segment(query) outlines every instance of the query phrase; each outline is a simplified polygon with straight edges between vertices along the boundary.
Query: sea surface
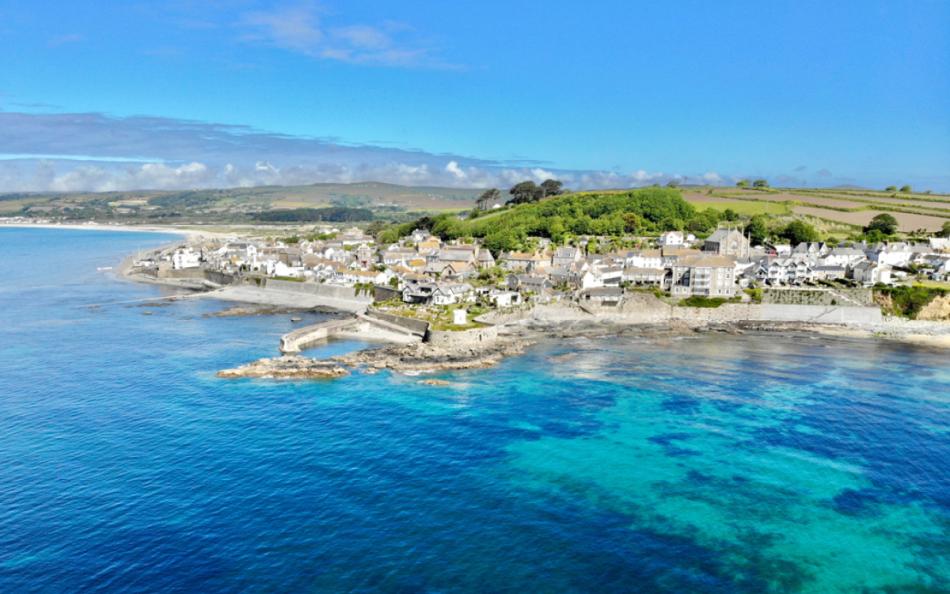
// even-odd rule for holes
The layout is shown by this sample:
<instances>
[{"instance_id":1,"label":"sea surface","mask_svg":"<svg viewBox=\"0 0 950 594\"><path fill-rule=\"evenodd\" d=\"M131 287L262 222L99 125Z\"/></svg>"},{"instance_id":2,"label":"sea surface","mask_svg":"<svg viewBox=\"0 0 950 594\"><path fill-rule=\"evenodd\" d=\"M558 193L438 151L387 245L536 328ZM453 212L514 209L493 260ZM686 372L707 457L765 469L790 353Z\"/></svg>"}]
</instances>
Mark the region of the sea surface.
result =
<instances>
[{"instance_id":1,"label":"sea surface","mask_svg":"<svg viewBox=\"0 0 950 594\"><path fill-rule=\"evenodd\" d=\"M158 234L0 228L0 592L722 592L947 592L950 587L950 359L947 352L883 342L769 335L706 335L680 339L609 338L550 341L493 369L439 375L450 387L421 385L418 378L383 373L309 382L216 379L217 370L275 354L279 335L294 327L287 314L236 318L207 317L228 305L205 300L156 303L163 289L121 281L99 267L115 266L129 252L174 240ZM315 350L322 355L360 348L360 342L334 342Z\"/></svg>"}]
</instances>

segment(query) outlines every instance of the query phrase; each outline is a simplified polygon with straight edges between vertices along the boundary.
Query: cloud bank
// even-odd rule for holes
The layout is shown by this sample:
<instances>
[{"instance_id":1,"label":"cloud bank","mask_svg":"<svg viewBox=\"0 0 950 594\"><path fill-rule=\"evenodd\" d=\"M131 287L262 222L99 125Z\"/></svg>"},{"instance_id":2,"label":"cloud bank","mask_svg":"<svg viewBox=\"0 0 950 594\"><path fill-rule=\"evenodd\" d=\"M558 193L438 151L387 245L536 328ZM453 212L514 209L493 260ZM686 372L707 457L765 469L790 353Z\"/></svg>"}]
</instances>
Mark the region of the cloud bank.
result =
<instances>
[{"instance_id":1,"label":"cloud bank","mask_svg":"<svg viewBox=\"0 0 950 594\"><path fill-rule=\"evenodd\" d=\"M690 176L640 170L630 172L563 170L516 162L505 162L414 150L344 143L336 139L292 136L265 132L242 126L144 116L119 118L97 113L43 114L0 111L0 192L47 191L117 191L147 189L167 190L270 185L300 185L323 182L340 183L379 181L406 185L426 185L456 187L506 187L527 179L539 182L554 176L574 188L611 188L641 186L673 180L696 183L731 183L731 179L711 171Z\"/></svg>"}]
</instances>

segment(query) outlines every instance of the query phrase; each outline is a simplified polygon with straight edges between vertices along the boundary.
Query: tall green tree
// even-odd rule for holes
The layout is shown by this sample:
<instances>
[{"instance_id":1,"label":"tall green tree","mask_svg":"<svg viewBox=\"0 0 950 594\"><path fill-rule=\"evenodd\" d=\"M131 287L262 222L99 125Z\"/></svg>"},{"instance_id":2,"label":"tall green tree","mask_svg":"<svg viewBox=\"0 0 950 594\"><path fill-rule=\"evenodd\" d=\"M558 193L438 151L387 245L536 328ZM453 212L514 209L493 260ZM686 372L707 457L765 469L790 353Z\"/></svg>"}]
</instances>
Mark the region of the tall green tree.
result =
<instances>
[{"instance_id":1,"label":"tall green tree","mask_svg":"<svg viewBox=\"0 0 950 594\"><path fill-rule=\"evenodd\" d=\"M495 188L491 188L482 193L478 198L476 202L476 206L478 210L489 210L494 205L501 202L501 192Z\"/></svg>"},{"instance_id":2,"label":"tall green tree","mask_svg":"<svg viewBox=\"0 0 950 594\"><path fill-rule=\"evenodd\" d=\"M902 193L911 193L912 189L910 185L904 185L898 190Z\"/></svg>"},{"instance_id":3,"label":"tall green tree","mask_svg":"<svg viewBox=\"0 0 950 594\"><path fill-rule=\"evenodd\" d=\"M542 197L553 196L559 195L563 193L563 184L561 181L553 179L548 179L539 184L542 191Z\"/></svg>"},{"instance_id":4,"label":"tall green tree","mask_svg":"<svg viewBox=\"0 0 950 594\"><path fill-rule=\"evenodd\" d=\"M769 231L766 216L759 214L752 216L745 228L745 232L753 245L762 245L768 238Z\"/></svg>"},{"instance_id":5,"label":"tall green tree","mask_svg":"<svg viewBox=\"0 0 950 594\"><path fill-rule=\"evenodd\" d=\"M894 216L888 213L882 213L875 216L864 229L866 233L873 231L877 231L886 236L890 236L897 232L898 228L898 222Z\"/></svg>"},{"instance_id":6,"label":"tall green tree","mask_svg":"<svg viewBox=\"0 0 950 594\"><path fill-rule=\"evenodd\" d=\"M819 234L813 226L800 220L796 220L789 223L780 233L781 237L787 240L793 245L804 242L813 242L819 240Z\"/></svg>"},{"instance_id":7,"label":"tall green tree","mask_svg":"<svg viewBox=\"0 0 950 594\"><path fill-rule=\"evenodd\" d=\"M760 178L753 181L753 187L758 188L768 188L769 186L768 181L764 179Z\"/></svg>"},{"instance_id":8,"label":"tall green tree","mask_svg":"<svg viewBox=\"0 0 950 594\"><path fill-rule=\"evenodd\" d=\"M520 204L536 202L542 198L544 194L544 190L532 181L525 181L517 184L510 189L509 193L512 197L508 202L512 204Z\"/></svg>"},{"instance_id":9,"label":"tall green tree","mask_svg":"<svg viewBox=\"0 0 950 594\"><path fill-rule=\"evenodd\" d=\"M736 186L742 188L746 188L750 185L748 180L744 179L740 180L736 183Z\"/></svg>"}]
</instances>

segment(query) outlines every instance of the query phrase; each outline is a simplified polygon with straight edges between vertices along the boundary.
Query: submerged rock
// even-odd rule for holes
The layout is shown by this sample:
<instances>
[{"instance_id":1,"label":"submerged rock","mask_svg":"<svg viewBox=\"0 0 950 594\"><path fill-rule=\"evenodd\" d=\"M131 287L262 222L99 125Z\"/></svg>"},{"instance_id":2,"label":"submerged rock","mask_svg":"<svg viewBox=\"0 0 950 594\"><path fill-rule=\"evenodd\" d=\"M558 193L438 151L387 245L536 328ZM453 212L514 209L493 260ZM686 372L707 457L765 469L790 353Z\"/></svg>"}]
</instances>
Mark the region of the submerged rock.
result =
<instances>
[{"instance_id":1,"label":"submerged rock","mask_svg":"<svg viewBox=\"0 0 950 594\"><path fill-rule=\"evenodd\" d=\"M232 369L218 371L217 376L223 378L258 378L281 379L320 379L335 378L348 375L349 371L336 363L298 356L285 356L274 358L266 358Z\"/></svg>"},{"instance_id":2,"label":"submerged rock","mask_svg":"<svg viewBox=\"0 0 950 594\"><path fill-rule=\"evenodd\" d=\"M449 381L437 379L426 379L419 382L421 384L433 386L450 386L451 384Z\"/></svg>"}]
</instances>

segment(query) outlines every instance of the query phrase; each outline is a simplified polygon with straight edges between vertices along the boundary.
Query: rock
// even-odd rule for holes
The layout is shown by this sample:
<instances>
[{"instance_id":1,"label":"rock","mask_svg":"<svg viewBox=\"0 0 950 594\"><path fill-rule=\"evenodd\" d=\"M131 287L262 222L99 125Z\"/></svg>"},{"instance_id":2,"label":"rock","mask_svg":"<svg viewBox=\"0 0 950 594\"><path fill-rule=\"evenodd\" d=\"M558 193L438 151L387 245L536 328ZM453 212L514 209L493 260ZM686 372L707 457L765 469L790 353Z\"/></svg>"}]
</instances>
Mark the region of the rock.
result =
<instances>
[{"instance_id":1,"label":"rock","mask_svg":"<svg viewBox=\"0 0 950 594\"><path fill-rule=\"evenodd\" d=\"M420 380L420 384L428 385L433 386L448 386L452 384L446 380L434 379L426 379L424 380Z\"/></svg>"},{"instance_id":2,"label":"rock","mask_svg":"<svg viewBox=\"0 0 950 594\"><path fill-rule=\"evenodd\" d=\"M282 356L284 357L262 359L237 368L219 371L216 376L223 378L240 378L244 377L255 378L286 379L324 379L341 377L350 374L345 368L335 363L298 356Z\"/></svg>"}]
</instances>

